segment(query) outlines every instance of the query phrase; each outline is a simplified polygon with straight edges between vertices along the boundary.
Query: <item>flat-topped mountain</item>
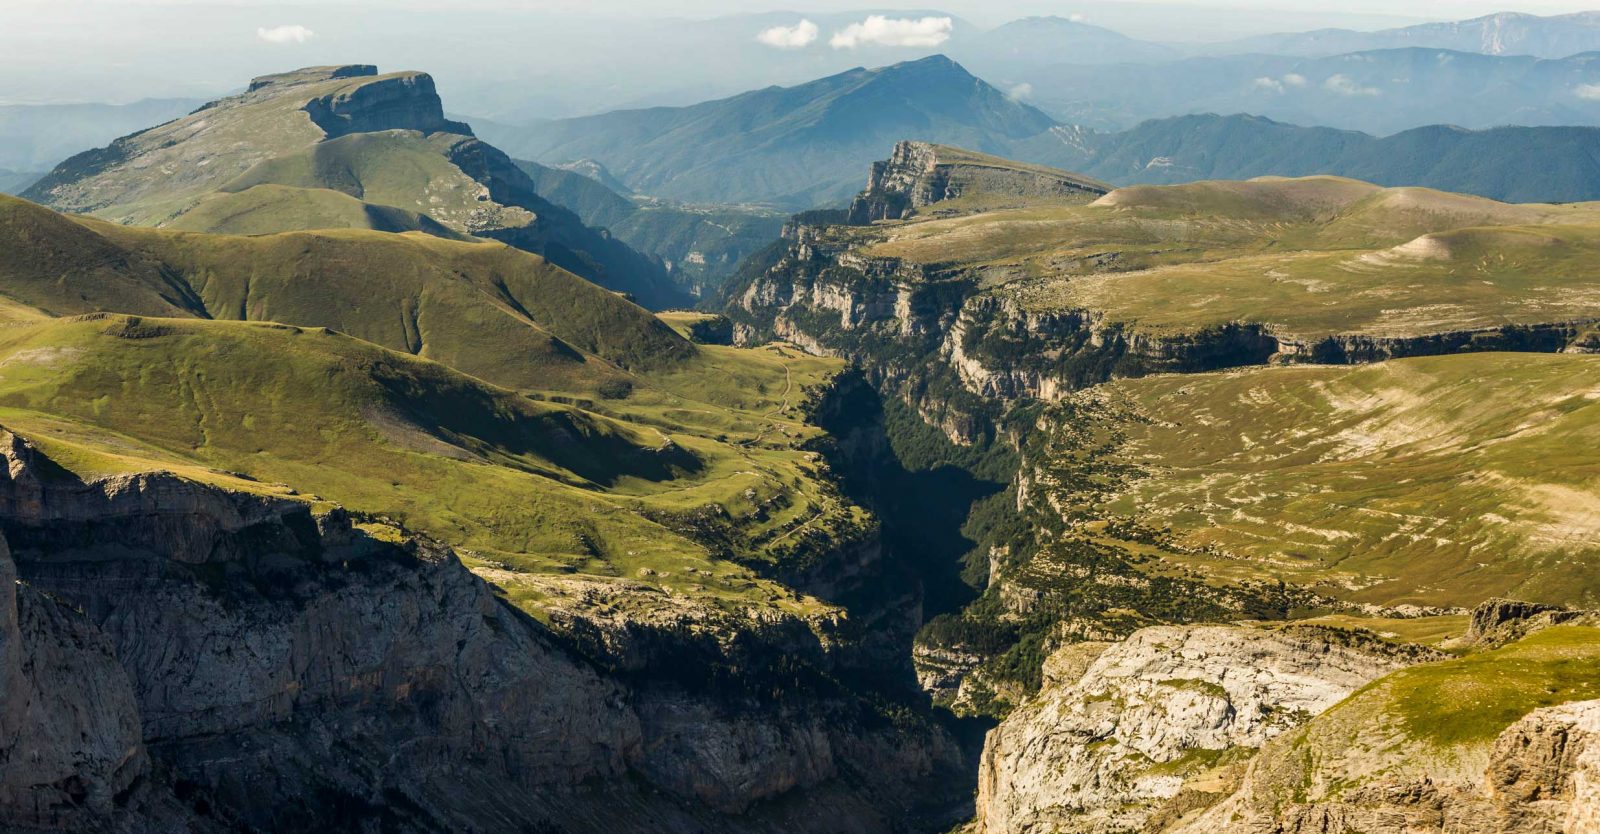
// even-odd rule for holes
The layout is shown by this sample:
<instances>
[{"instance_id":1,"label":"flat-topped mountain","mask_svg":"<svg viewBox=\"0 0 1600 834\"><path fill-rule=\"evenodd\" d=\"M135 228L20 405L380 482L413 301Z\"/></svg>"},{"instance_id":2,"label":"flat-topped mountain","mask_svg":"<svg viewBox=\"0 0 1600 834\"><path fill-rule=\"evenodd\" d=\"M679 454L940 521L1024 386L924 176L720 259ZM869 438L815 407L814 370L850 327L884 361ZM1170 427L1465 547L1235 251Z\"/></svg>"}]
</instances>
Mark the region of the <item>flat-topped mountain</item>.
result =
<instances>
[{"instance_id":1,"label":"flat-topped mountain","mask_svg":"<svg viewBox=\"0 0 1600 834\"><path fill-rule=\"evenodd\" d=\"M688 201L765 202L801 209L846 198L860 188L860 172L888 145L907 138L958 145L985 152L1008 153L1016 141L1039 134L1055 124L1045 113L1012 99L942 55L875 69L856 69L795 87L773 87L687 107L635 110L541 123L492 137L518 156L548 163L584 158L597 159L631 188L654 196Z\"/></svg>"},{"instance_id":2,"label":"flat-topped mountain","mask_svg":"<svg viewBox=\"0 0 1600 834\"><path fill-rule=\"evenodd\" d=\"M631 293L646 305L661 306L681 299L659 263L584 225L574 214L540 197L532 181L498 150L476 139L467 125L447 119L430 75L417 72L379 73L370 65L309 68L255 79L245 93L212 102L191 114L68 159L26 192L28 198L65 211L89 214L119 223L256 234L331 227L432 231L494 239L543 255L566 269L609 288Z\"/></svg>"}]
</instances>

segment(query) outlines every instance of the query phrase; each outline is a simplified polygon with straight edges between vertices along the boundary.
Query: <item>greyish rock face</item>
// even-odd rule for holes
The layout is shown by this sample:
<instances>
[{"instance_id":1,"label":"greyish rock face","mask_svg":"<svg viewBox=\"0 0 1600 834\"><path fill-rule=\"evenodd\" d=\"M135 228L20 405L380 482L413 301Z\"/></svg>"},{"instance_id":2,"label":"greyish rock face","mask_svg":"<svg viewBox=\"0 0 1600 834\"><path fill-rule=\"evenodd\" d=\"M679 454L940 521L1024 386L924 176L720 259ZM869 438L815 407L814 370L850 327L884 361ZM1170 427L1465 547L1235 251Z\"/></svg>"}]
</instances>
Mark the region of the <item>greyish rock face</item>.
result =
<instances>
[{"instance_id":1,"label":"greyish rock face","mask_svg":"<svg viewBox=\"0 0 1600 834\"><path fill-rule=\"evenodd\" d=\"M1414 655L1376 641L1353 641L1327 629L1291 627L1273 631L1233 626L1150 627L1119 643L1085 653L1084 646L1067 646L1063 662L1046 666L1053 676L1064 676L1010 716L988 735L981 768L978 822L984 834L1028 834L1138 830L1164 805L1176 798L1189 778L1244 757L1271 739L1333 705L1365 683L1408 664ZM1080 677L1069 677L1088 662Z\"/></svg>"},{"instance_id":2,"label":"greyish rock face","mask_svg":"<svg viewBox=\"0 0 1600 834\"><path fill-rule=\"evenodd\" d=\"M132 686L105 637L80 617L27 586L18 586L10 550L0 541L0 714L0 817L1 822L45 828L77 829L113 812L118 797L150 769Z\"/></svg>"},{"instance_id":3,"label":"greyish rock face","mask_svg":"<svg viewBox=\"0 0 1600 834\"><path fill-rule=\"evenodd\" d=\"M1485 768L1477 773L1446 774L1451 768L1441 767L1439 777L1416 781L1384 777L1337 797L1311 802L1276 802L1268 785L1285 766L1284 750L1269 749L1254 763L1238 792L1185 824L1168 830L1175 834L1277 834L1281 832L1318 832L1322 834L1593 834L1600 831L1600 701L1588 700L1535 710L1501 733L1494 743Z\"/></svg>"}]
</instances>

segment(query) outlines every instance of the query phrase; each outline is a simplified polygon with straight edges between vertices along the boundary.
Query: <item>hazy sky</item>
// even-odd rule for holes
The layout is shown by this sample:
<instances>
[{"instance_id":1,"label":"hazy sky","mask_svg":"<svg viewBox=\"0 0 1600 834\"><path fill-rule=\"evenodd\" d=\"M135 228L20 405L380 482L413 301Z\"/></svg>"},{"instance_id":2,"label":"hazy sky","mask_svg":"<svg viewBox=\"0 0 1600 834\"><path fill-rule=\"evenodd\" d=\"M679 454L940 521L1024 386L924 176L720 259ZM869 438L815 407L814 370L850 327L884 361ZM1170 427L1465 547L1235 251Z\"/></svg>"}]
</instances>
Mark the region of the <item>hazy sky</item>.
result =
<instances>
[{"instance_id":1,"label":"hazy sky","mask_svg":"<svg viewBox=\"0 0 1600 834\"><path fill-rule=\"evenodd\" d=\"M208 97L240 87L254 75L317 63L375 63L387 69L412 68L433 71L454 105L477 115L506 114L511 98L527 103L522 112L562 115L637 102L685 102L766 84L802 81L858 64L877 65L913 57L908 49L760 49L755 36L769 26L794 25L807 15L817 19L821 46L870 11L901 10L953 14L957 26L992 27L1025 15L1071 16L1139 38L1169 41L1218 41L1247 35L1335 26L1370 30L1430 20L1458 19L1503 10L1550 14L1584 9L1574 0L1188 0L1080 0L762 0L326 0L300 3L253 0L0 0L0 103L127 101L147 97Z\"/></svg>"}]
</instances>

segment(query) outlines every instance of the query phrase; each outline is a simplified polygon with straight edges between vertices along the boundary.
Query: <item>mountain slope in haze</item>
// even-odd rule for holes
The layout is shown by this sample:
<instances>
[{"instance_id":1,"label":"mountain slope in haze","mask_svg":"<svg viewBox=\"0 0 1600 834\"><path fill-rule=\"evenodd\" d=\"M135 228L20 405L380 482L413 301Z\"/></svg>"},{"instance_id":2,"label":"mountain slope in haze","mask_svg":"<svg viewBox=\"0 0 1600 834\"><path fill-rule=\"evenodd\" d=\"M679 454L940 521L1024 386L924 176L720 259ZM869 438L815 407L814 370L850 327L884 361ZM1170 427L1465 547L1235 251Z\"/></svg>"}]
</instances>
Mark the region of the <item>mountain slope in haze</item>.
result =
<instances>
[{"instance_id":1,"label":"mountain slope in haze","mask_svg":"<svg viewBox=\"0 0 1600 834\"><path fill-rule=\"evenodd\" d=\"M539 254L581 276L659 307L681 299L658 263L587 227L574 215L540 197L527 177L503 154L473 137L468 126L445 118L431 78L415 71L379 75L373 66L313 67L255 79L245 93L212 102L194 113L68 159L26 192L28 198L65 211L86 213L122 223L181 226L202 231L293 232L332 222L364 228L428 228L420 218L399 222L395 211L427 216L456 233L496 239ZM332 197L311 195L289 201L281 191L249 196L248 190L265 185L333 191L381 208L331 210ZM311 203L320 208L308 213L300 210Z\"/></svg>"},{"instance_id":2,"label":"mountain slope in haze","mask_svg":"<svg viewBox=\"0 0 1600 834\"><path fill-rule=\"evenodd\" d=\"M45 174L38 172L29 172L0 169L0 194L15 194L25 190Z\"/></svg>"},{"instance_id":3,"label":"mountain slope in haze","mask_svg":"<svg viewBox=\"0 0 1600 834\"><path fill-rule=\"evenodd\" d=\"M1198 180L1333 174L1389 186L1413 185L1481 196L1508 202L1570 202L1600 199L1600 127L1508 127L1477 131L1441 125L1418 128L1382 138L1363 133L1322 127L1302 127L1255 116L1206 114L1153 120L1118 134L1060 128L1052 135L1058 144L1041 143L1037 154L1044 161L1120 184L1173 184Z\"/></svg>"},{"instance_id":4,"label":"mountain slope in haze","mask_svg":"<svg viewBox=\"0 0 1600 834\"><path fill-rule=\"evenodd\" d=\"M1545 16L1511 12L1502 12L1462 21L1428 23L1371 32L1361 32L1344 29L1325 29L1303 32L1262 35L1204 47L1208 51L1286 55L1322 56L1379 49L1418 47L1497 55L1524 55L1545 58L1562 58L1580 53L1600 50L1600 12L1588 11L1568 14Z\"/></svg>"},{"instance_id":5,"label":"mountain slope in haze","mask_svg":"<svg viewBox=\"0 0 1600 834\"><path fill-rule=\"evenodd\" d=\"M1016 141L1039 134L1054 124L1048 116L1003 94L942 55L876 69L858 69L794 87L764 89L688 107L626 111L532 125L512 135L492 137L516 155L547 163L586 157L598 160L636 191L658 197L691 202L764 202L801 209L846 199L860 188L860 172L889 145L908 138L959 145L986 152L1007 153Z\"/></svg>"},{"instance_id":6,"label":"mountain slope in haze","mask_svg":"<svg viewBox=\"0 0 1600 834\"><path fill-rule=\"evenodd\" d=\"M43 171L71 156L88 149L104 145L121 136L188 114L205 101L197 99L149 99L122 105L92 103L78 104L0 105L0 167L30 171Z\"/></svg>"},{"instance_id":7,"label":"mountain slope in haze","mask_svg":"<svg viewBox=\"0 0 1600 834\"><path fill-rule=\"evenodd\" d=\"M731 276L746 256L766 246L778 237L789 214L755 206L679 204L645 198L629 199L589 174L520 160L516 163L533 181L538 192L552 202L574 211L586 225L603 228L635 249L662 259L677 285L698 298L712 292ZM597 164L585 167L596 176L610 178L604 167Z\"/></svg>"},{"instance_id":8,"label":"mountain slope in haze","mask_svg":"<svg viewBox=\"0 0 1600 834\"><path fill-rule=\"evenodd\" d=\"M1291 123L1353 129L1382 135L1430 124L1452 124L1476 129L1507 125L1600 125L1600 54L1586 53L1558 59L1492 55L1414 47L1356 52L1324 57L1249 55L1192 58L1173 62L1117 66L1057 65L1024 73L1014 80L1030 84L1030 101L1062 122L1104 129L1124 129L1147 119L1197 113L1252 113Z\"/></svg>"},{"instance_id":9,"label":"mountain slope in haze","mask_svg":"<svg viewBox=\"0 0 1600 834\"><path fill-rule=\"evenodd\" d=\"M951 44L948 51L954 58L980 75L1008 78L1017 73L1053 63L1088 64L1117 64L1168 61L1182 57L1182 53L1173 47L1135 39L1103 27L1062 17L1046 16L1019 19Z\"/></svg>"},{"instance_id":10,"label":"mountain slope in haze","mask_svg":"<svg viewBox=\"0 0 1600 834\"><path fill-rule=\"evenodd\" d=\"M695 349L647 312L528 253L498 244L457 242L426 235L402 235L353 230L285 233L244 237L179 233L65 216L16 198L0 198L0 292L14 306L11 317L27 317L27 310L57 316L106 311L156 316L254 320L331 327L388 348L431 358L509 388L590 391L633 370L669 367L693 355Z\"/></svg>"}]
</instances>

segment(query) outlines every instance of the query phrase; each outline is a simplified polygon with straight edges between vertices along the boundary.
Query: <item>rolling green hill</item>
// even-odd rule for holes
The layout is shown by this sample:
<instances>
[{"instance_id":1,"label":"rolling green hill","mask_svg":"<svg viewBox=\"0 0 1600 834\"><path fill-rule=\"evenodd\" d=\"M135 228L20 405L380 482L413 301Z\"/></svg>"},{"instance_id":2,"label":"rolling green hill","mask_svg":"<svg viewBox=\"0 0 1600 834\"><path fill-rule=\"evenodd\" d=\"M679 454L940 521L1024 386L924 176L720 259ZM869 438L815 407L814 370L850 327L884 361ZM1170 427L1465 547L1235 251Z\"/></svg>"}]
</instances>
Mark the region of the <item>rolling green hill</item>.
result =
<instances>
[{"instance_id":1,"label":"rolling green hill","mask_svg":"<svg viewBox=\"0 0 1600 834\"><path fill-rule=\"evenodd\" d=\"M288 485L363 513L382 515L467 550L479 570L539 617L559 608L591 615L596 593L610 598L607 611L671 617L688 607L729 614L767 608L804 615L821 609L774 578L799 574L872 533L872 517L838 494L824 464L804 446L822 433L808 422L807 402L843 365L779 348L756 350L694 345L656 316L527 252L493 242L349 229L245 236L179 232L66 216L14 197L0 200L0 423L45 447L51 458L85 475L169 468L188 477L246 477L265 485Z\"/></svg>"},{"instance_id":2,"label":"rolling green hill","mask_svg":"<svg viewBox=\"0 0 1600 834\"><path fill-rule=\"evenodd\" d=\"M363 201L340 191L314 187L292 187L273 184L261 184L237 191L212 194L166 227L177 230L211 232L220 234L255 235L305 229L365 229L395 233L413 231L454 240L468 240L471 236L452 230L425 214Z\"/></svg>"},{"instance_id":3,"label":"rolling green hill","mask_svg":"<svg viewBox=\"0 0 1600 834\"><path fill-rule=\"evenodd\" d=\"M464 549L472 565L539 617L564 606L590 606L595 593L611 596L610 606L650 616L701 606L729 612L767 609L803 614L825 607L763 576L801 566L818 540L859 531L868 518L827 491L803 451L773 429L802 438L816 434L798 422L784 380L813 386L838 364L728 348L661 384L640 390L611 417L520 396L431 361L388 350L332 330L276 324L97 315L19 323L0 335L0 421L81 478L161 469L246 490L281 492L290 484L305 500L337 502L355 512L385 517ZM736 559L685 531L679 517L714 504L739 544ZM732 406L688 393L723 376L740 376L775 392Z\"/></svg>"},{"instance_id":4,"label":"rolling green hill","mask_svg":"<svg viewBox=\"0 0 1600 834\"><path fill-rule=\"evenodd\" d=\"M151 315L286 322L306 326L327 326L386 347L435 359L493 382L516 389L591 391L634 370L666 368L695 356L695 349L647 312L528 253L499 244L458 242L416 233L400 235L358 230L289 233L255 236L204 235L126 226L64 216L16 198L0 198L0 292L11 301L55 316L105 311Z\"/></svg>"},{"instance_id":5,"label":"rolling green hill","mask_svg":"<svg viewBox=\"0 0 1600 834\"><path fill-rule=\"evenodd\" d=\"M683 300L658 262L585 225L575 215L540 197L531 181L504 154L474 138L466 125L445 119L430 76L413 72L378 75L372 66L317 67L255 79L247 92L209 104L194 113L67 160L27 191L27 197L55 208L124 223L213 232L269 233L324 228L439 231L448 237L475 236L496 239L543 256L567 270L653 306L668 306Z\"/></svg>"}]
</instances>

